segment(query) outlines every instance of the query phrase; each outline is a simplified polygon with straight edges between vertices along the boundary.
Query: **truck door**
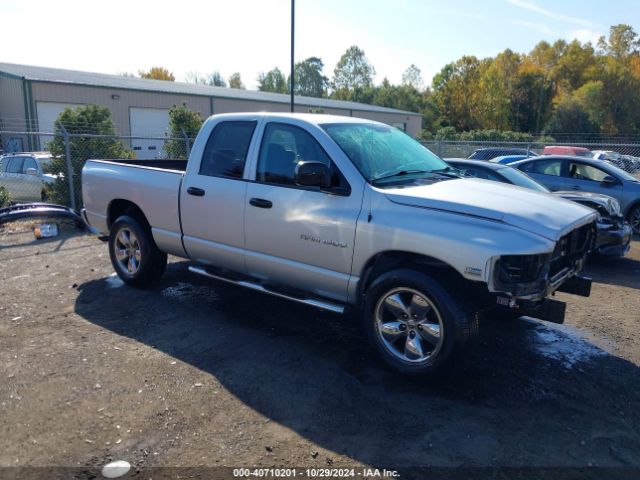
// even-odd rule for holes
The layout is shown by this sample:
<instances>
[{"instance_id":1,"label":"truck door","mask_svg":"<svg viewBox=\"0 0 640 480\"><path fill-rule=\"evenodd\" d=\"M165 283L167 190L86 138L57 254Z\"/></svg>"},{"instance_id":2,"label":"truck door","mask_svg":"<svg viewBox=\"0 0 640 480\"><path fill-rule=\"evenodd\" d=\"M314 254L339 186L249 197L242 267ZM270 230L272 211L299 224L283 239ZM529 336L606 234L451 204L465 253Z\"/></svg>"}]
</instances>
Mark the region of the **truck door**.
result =
<instances>
[{"instance_id":1,"label":"truck door","mask_svg":"<svg viewBox=\"0 0 640 480\"><path fill-rule=\"evenodd\" d=\"M243 179L244 168L254 130L257 125L257 121L223 121L215 125L202 151L193 150L180 195L180 210L184 245L189 257L200 262L241 272L245 272L244 259L244 218L247 181Z\"/></svg>"},{"instance_id":2,"label":"truck door","mask_svg":"<svg viewBox=\"0 0 640 480\"><path fill-rule=\"evenodd\" d=\"M338 300L344 301L347 296L347 287L350 274L357 219L361 209L363 187L359 185L350 186L336 165L316 139L303 128L285 123L272 122L266 124L258 154L255 181L248 184L247 190L245 222L247 272L253 276ZM327 193L314 188L296 186L294 180L295 168L299 160L321 161L331 168L334 187Z\"/></svg>"}]
</instances>

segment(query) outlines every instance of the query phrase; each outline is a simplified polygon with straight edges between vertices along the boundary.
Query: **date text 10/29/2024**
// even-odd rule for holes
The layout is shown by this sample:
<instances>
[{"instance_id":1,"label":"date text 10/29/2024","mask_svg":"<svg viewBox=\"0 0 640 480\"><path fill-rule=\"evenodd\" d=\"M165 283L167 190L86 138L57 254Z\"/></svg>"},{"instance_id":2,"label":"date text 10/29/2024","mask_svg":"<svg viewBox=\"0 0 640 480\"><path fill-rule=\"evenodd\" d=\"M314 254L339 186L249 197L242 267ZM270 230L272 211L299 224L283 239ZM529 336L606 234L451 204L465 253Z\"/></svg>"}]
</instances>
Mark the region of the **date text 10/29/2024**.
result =
<instances>
[{"instance_id":1,"label":"date text 10/29/2024","mask_svg":"<svg viewBox=\"0 0 640 480\"><path fill-rule=\"evenodd\" d=\"M233 470L233 474L234 478L293 478L297 477L302 478L369 478L373 479L382 478L399 478L400 476L398 472L394 470L371 468L363 468L359 469L349 468L307 468L303 469L289 468L238 468Z\"/></svg>"}]
</instances>

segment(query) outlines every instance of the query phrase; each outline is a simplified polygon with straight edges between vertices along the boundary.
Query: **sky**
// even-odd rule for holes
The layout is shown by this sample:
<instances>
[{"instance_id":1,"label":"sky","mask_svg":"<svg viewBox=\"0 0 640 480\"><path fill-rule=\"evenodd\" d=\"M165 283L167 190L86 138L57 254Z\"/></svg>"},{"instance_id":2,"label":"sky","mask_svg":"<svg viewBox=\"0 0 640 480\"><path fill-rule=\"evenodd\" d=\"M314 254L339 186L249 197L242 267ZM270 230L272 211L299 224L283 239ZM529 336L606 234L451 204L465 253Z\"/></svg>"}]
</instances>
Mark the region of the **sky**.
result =
<instances>
[{"instance_id":1,"label":"sky","mask_svg":"<svg viewBox=\"0 0 640 480\"><path fill-rule=\"evenodd\" d=\"M5 41L0 52L0 62L16 63L108 73L136 73L154 66L164 66L174 73L178 81L183 81L188 72L208 73L218 69L225 78L237 70L248 88L256 88L256 76L277 66L288 75L290 52L290 0L223 0L166 2L141 0L78 1L70 0L0 0L0 23ZM524 53L530 51L541 39L551 42L560 39L596 42L599 36L607 33L611 25L627 22L640 32L640 0L448 0L296 0L296 62L311 56L321 57L325 65L324 74L330 78L340 57L349 46L356 45L363 49L376 71L376 84L386 77L393 83L399 83L405 69L412 64L419 66L426 86L444 65L464 55L492 56L507 48Z\"/></svg>"}]
</instances>

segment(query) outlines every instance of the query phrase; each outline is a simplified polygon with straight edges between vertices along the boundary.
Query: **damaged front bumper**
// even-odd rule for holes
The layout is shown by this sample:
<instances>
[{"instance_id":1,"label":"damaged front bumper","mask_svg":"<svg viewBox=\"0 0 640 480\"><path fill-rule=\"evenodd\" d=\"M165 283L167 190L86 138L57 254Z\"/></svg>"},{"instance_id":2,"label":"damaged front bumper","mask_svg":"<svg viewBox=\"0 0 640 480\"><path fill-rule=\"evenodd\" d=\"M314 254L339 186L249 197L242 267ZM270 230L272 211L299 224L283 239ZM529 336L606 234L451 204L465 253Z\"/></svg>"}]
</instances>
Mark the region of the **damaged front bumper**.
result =
<instances>
[{"instance_id":1,"label":"damaged front bumper","mask_svg":"<svg viewBox=\"0 0 640 480\"><path fill-rule=\"evenodd\" d=\"M529 316L557 323L564 322L564 303L546 298L558 291L589 297L591 289L591 279L579 276L578 273L583 269L587 255L595 248L596 230L595 222L575 229L562 237L551 254L501 256L494 261L490 290L496 294L496 308L507 309L512 316Z\"/></svg>"},{"instance_id":2,"label":"damaged front bumper","mask_svg":"<svg viewBox=\"0 0 640 480\"><path fill-rule=\"evenodd\" d=\"M501 312L506 312L513 317L520 317L524 316L531 317L541 320L559 324L564 323L566 307L566 303L555 299L545 298L535 300L519 299L498 295L496 299L495 309ZM587 297L591 294L592 278L575 275L570 278L559 287L556 291Z\"/></svg>"},{"instance_id":3,"label":"damaged front bumper","mask_svg":"<svg viewBox=\"0 0 640 480\"><path fill-rule=\"evenodd\" d=\"M621 223L621 225L617 225L617 228L606 226L607 228L601 228L600 223L598 226L598 233L595 251L600 255L607 256L623 256L629 251L632 234L632 228L630 224L626 223Z\"/></svg>"}]
</instances>

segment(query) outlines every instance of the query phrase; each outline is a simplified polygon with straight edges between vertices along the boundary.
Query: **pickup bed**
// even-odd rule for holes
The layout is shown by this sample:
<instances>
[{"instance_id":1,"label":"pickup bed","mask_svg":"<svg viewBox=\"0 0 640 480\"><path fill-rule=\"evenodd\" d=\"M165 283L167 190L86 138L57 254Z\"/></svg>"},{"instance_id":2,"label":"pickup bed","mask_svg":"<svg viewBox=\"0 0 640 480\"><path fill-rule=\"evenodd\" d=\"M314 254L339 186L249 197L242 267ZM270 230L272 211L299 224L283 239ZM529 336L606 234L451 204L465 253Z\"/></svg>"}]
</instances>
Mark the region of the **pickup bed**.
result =
<instances>
[{"instance_id":1,"label":"pickup bed","mask_svg":"<svg viewBox=\"0 0 640 480\"><path fill-rule=\"evenodd\" d=\"M478 179L461 178L456 170L399 130L370 120L324 115L254 113L214 115L205 122L194 143L189 160L124 161L89 160L82 175L85 220L109 237L109 251L116 273L130 286L144 287L159 279L165 269L168 253L193 260L192 272L339 313L349 308L355 310L372 345L389 365L404 373L429 373L439 368L475 336L481 316L529 316L560 323L564 320L564 303L546 298L557 290L589 296L591 281L577 275L594 244L596 215L591 209L542 193Z\"/></svg>"}]
</instances>

